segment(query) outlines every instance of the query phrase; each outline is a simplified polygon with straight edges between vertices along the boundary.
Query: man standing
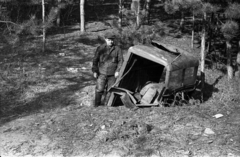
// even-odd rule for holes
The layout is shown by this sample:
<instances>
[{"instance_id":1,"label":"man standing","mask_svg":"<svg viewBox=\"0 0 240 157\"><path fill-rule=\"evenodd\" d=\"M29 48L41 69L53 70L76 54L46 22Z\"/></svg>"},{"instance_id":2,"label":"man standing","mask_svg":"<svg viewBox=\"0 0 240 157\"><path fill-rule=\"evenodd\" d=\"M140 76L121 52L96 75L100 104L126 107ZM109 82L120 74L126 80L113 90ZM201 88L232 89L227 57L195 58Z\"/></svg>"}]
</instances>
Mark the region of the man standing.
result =
<instances>
[{"instance_id":1,"label":"man standing","mask_svg":"<svg viewBox=\"0 0 240 157\"><path fill-rule=\"evenodd\" d=\"M105 89L107 89L111 87L115 82L117 77L118 77L120 69L122 65L123 60L123 56L121 50L118 46L115 45L114 41L115 37L114 34L108 33L106 33L105 38L105 43L97 48L93 60L93 64L92 69L94 77L95 78L97 79L95 93L95 102L94 107L100 106L101 104L101 99ZM105 105L107 104L108 100L110 97L110 93L107 93L105 97L104 104Z\"/></svg>"}]
</instances>

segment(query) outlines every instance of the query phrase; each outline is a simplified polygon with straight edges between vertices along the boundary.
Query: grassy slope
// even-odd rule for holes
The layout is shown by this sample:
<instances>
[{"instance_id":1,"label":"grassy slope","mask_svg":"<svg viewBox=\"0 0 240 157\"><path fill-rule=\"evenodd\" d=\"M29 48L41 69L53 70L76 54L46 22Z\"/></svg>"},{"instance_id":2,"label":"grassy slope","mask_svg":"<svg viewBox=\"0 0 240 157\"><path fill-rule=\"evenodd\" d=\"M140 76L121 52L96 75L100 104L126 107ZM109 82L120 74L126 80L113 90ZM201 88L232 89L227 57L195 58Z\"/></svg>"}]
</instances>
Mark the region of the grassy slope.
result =
<instances>
[{"instance_id":1,"label":"grassy slope","mask_svg":"<svg viewBox=\"0 0 240 157\"><path fill-rule=\"evenodd\" d=\"M78 35L75 30L64 35L60 34L49 37L48 47L49 49L46 54L41 54L38 41L31 41L23 47L19 47L18 56L13 56L17 53L4 54L0 54L7 59L1 61L1 69L4 73L1 82L1 102L0 147L1 155L18 156L24 156L30 154L33 156L47 156L51 155L60 156L157 156L167 157L172 156L240 156L240 136L238 132L240 125L240 118L239 114L240 108L240 93L239 95L240 82L237 80L229 82L226 77L222 72L207 68L206 75L205 103L190 106L165 108L142 108L135 111L132 111L124 107L103 107L95 108L84 106L90 104L89 100L92 100L94 88L94 81L91 75L91 66L90 62L94 51L99 42L96 36L103 32L89 33L85 35ZM164 42L173 43L180 46L185 49L188 49L189 38L184 37L178 39L167 37L162 38ZM211 135L203 134L206 128L210 128L215 133ZM217 119L212 116L218 113L224 114L222 118ZM71 71L69 68L77 68L78 72ZM15 60L20 57L24 59L20 61Z\"/></svg>"}]
</instances>

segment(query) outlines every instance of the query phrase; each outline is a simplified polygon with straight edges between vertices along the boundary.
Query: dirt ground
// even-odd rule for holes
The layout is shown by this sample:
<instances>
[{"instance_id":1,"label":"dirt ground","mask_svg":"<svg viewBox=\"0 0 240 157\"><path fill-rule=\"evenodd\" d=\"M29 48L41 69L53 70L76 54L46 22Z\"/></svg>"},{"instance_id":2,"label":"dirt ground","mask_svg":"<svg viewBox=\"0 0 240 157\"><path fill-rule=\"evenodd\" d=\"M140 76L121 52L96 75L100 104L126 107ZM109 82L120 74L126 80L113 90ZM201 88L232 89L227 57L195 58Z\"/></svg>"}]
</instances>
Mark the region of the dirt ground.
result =
<instances>
[{"instance_id":1,"label":"dirt ground","mask_svg":"<svg viewBox=\"0 0 240 157\"><path fill-rule=\"evenodd\" d=\"M96 48L100 43L98 36L102 35L107 31L112 31L110 28L100 23L92 23L87 25L87 33L80 34L76 27L72 27L69 32L49 36L47 46L48 50L46 54L41 54L40 50L36 48L40 39L25 44L24 53L18 55L23 56L23 61L16 62L14 55L6 53L0 63L3 72L1 84L0 148L0 157L16 157L46 156L67 157L72 156L87 157L140 157L144 156L157 157L240 157L240 105L239 82L228 81L226 75L220 70L206 69L206 99L204 103L197 102L193 105L173 107L166 107L140 108L133 111L123 106L113 107L103 107L93 108L92 103L94 99L94 79L91 72L91 59ZM189 50L190 37L186 36L179 38L174 38L170 36L164 36L161 40ZM24 77L19 84L8 78L15 78L19 71L24 71ZM20 63L23 68L19 68Z\"/></svg>"}]
</instances>

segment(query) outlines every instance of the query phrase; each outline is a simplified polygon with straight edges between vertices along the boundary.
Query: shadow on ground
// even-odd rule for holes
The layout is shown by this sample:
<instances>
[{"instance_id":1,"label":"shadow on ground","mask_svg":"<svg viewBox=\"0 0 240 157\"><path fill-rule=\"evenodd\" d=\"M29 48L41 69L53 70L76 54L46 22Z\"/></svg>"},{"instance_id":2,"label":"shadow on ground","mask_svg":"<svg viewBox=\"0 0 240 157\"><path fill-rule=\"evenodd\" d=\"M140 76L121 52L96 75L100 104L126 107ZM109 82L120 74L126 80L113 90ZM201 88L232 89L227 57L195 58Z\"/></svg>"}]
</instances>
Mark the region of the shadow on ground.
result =
<instances>
[{"instance_id":1,"label":"shadow on ground","mask_svg":"<svg viewBox=\"0 0 240 157\"><path fill-rule=\"evenodd\" d=\"M192 94L194 95L192 95L194 99L200 100L204 102L206 102L212 97L213 93L215 93L219 92L219 89L215 87L216 85L223 76L219 76L214 82L215 83L210 84L206 82L204 84L204 88L202 93L201 90L201 83L197 86L196 91ZM197 79L200 80L200 77Z\"/></svg>"},{"instance_id":2,"label":"shadow on ground","mask_svg":"<svg viewBox=\"0 0 240 157\"><path fill-rule=\"evenodd\" d=\"M72 28L72 26L63 26L61 27L54 27L48 30L47 35L56 35L61 34L59 35L71 33L78 31L80 31L80 29L78 28Z\"/></svg>"},{"instance_id":3,"label":"shadow on ground","mask_svg":"<svg viewBox=\"0 0 240 157\"><path fill-rule=\"evenodd\" d=\"M31 101L26 103L22 102L19 102L19 96L13 95L11 101L4 101L4 99L2 96L1 100L1 108L5 108L4 110L0 110L1 111L0 116L0 126L4 125L6 123L16 119L22 117L42 112L48 112L52 110L54 110L58 108L62 108L71 105L77 105L75 100L74 100L72 96L73 96L75 92L80 91L85 87L91 85L90 81L92 80L92 76L88 76L84 77L79 78L81 79L75 77L71 78L63 78L70 82L71 84L62 89L54 90L50 92L46 92L38 93L36 97ZM7 95L11 94L16 93L16 91L10 91Z\"/></svg>"},{"instance_id":4,"label":"shadow on ground","mask_svg":"<svg viewBox=\"0 0 240 157\"><path fill-rule=\"evenodd\" d=\"M76 39L76 42L81 43L87 45L95 46L99 44L103 44L105 42L103 38L99 36L95 36L94 38L91 38L86 35L81 36L80 38Z\"/></svg>"},{"instance_id":5,"label":"shadow on ground","mask_svg":"<svg viewBox=\"0 0 240 157\"><path fill-rule=\"evenodd\" d=\"M73 99L74 94L87 86L92 85L93 79L90 69L91 68L90 61L92 57L92 46L97 43L99 39L91 40L86 37L83 39L79 39L90 46L78 45L71 41L64 40L64 44L56 42L48 41L48 48L45 53L41 53L41 49L40 42L31 47L27 45L33 45L33 42L26 43L28 50L24 51L19 50L19 53L14 52L10 55L6 54L5 57L7 58L2 65L0 70L6 72L3 76L7 80L0 80L2 90L0 90L0 127L6 123L18 118L41 112L47 112L58 108L62 108L67 106L77 104ZM32 93L34 97L28 101L22 101L21 96L30 88L41 88L33 90L37 93ZM77 69L77 72L73 72L69 71L70 68ZM50 90L44 89L51 85ZM2 89L6 86L6 90ZM60 55L60 52L65 55ZM27 92L31 94L31 91Z\"/></svg>"}]
</instances>

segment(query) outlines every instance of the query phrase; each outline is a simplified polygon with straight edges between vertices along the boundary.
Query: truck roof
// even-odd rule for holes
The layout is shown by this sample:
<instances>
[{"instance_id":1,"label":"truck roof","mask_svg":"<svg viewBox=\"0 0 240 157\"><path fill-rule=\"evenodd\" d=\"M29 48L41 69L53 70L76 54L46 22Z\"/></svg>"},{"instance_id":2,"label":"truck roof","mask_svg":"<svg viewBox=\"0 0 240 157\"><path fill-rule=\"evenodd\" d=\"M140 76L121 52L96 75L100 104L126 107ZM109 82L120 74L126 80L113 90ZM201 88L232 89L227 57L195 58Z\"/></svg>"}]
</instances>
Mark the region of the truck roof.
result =
<instances>
[{"instance_id":1,"label":"truck roof","mask_svg":"<svg viewBox=\"0 0 240 157\"><path fill-rule=\"evenodd\" d=\"M165 66L169 71L174 71L180 69L184 69L190 67L194 67L199 65L199 61L195 56L190 53L175 46L167 44L162 43L158 41L152 41L151 45L136 45L129 48L128 53L132 53L142 57L160 64Z\"/></svg>"}]
</instances>

